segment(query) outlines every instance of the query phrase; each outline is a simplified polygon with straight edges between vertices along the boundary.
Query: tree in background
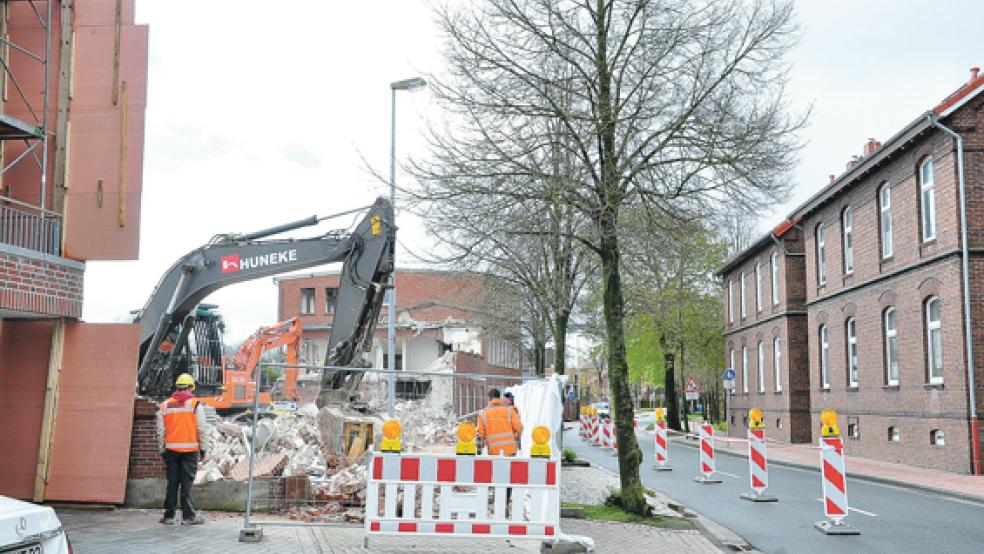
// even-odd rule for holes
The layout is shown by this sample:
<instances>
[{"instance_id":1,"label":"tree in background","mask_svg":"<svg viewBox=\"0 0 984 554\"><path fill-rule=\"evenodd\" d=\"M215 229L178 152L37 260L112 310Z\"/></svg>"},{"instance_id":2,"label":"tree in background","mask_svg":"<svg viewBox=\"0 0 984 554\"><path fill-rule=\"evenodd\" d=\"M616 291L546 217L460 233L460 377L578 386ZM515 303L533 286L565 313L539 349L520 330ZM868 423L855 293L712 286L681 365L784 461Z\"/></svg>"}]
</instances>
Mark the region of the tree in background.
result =
<instances>
[{"instance_id":1,"label":"tree in background","mask_svg":"<svg viewBox=\"0 0 984 554\"><path fill-rule=\"evenodd\" d=\"M625 308L621 271L624 235L619 229L625 210L632 210L661 225L700 217L726 203L762 206L785 197L798 144L793 137L804 119L790 116L784 92L786 66L781 59L795 39L791 2L760 0L489 0L480 4L464 3L440 9L437 20L445 35L448 75L431 78L433 92L448 114L448 125L433 131L434 165L417 176L434 197L450 202L482 195L490 199L482 204L488 217L501 217L528 201L536 208L556 204L572 208L589 225L574 231L577 241L598 257L609 384L617 435L622 505L628 510L640 514L649 512L638 470L642 457L634 435L624 331ZM444 195L442 187L455 186Z\"/></svg>"}]
</instances>

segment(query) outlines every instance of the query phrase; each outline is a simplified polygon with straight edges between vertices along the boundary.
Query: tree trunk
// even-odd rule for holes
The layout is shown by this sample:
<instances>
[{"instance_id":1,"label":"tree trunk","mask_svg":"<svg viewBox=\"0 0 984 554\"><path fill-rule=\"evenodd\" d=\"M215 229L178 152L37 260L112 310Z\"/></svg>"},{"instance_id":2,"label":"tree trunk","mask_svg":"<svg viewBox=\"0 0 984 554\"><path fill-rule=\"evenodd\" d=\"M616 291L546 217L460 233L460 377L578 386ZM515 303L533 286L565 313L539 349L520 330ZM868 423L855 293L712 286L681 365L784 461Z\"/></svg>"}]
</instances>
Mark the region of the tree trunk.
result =
<instances>
[{"instance_id":1,"label":"tree trunk","mask_svg":"<svg viewBox=\"0 0 984 554\"><path fill-rule=\"evenodd\" d=\"M675 377L674 356L673 352L664 354L664 364L665 368L664 383L667 411L667 423L670 428L680 431L683 430L681 424L679 413L679 409Z\"/></svg>"},{"instance_id":2,"label":"tree trunk","mask_svg":"<svg viewBox=\"0 0 984 554\"><path fill-rule=\"evenodd\" d=\"M534 351L533 355L534 359L534 368L536 375L542 377L545 373L545 346L542 340L535 338L534 341Z\"/></svg>"},{"instance_id":3,"label":"tree trunk","mask_svg":"<svg viewBox=\"0 0 984 554\"><path fill-rule=\"evenodd\" d=\"M639 473L642 454L638 446L633 427L634 416L628 380L628 371L625 352L623 317L623 304L619 268L619 251L614 216L602 217L601 257L605 322L608 351L608 375L611 398L611 412L615 420L618 449L620 483L623 508L630 512L642 515L647 515L649 511Z\"/></svg>"},{"instance_id":4,"label":"tree trunk","mask_svg":"<svg viewBox=\"0 0 984 554\"><path fill-rule=\"evenodd\" d=\"M689 420L689 401L686 397L686 380L684 360L684 343L681 341L679 345L680 349L680 368L681 366L680 377L681 387L685 392L682 404L682 423L685 428L689 428L688 424Z\"/></svg>"},{"instance_id":5,"label":"tree trunk","mask_svg":"<svg viewBox=\"0 0 984 554\"><path fill-rule=\"evenodd\" d=\"M565 374L566 366L566 336L569 320L569 313L561 310L555 319L554 326L555 349L554 372L560 375Z\"/></svg>"}]
</instances>

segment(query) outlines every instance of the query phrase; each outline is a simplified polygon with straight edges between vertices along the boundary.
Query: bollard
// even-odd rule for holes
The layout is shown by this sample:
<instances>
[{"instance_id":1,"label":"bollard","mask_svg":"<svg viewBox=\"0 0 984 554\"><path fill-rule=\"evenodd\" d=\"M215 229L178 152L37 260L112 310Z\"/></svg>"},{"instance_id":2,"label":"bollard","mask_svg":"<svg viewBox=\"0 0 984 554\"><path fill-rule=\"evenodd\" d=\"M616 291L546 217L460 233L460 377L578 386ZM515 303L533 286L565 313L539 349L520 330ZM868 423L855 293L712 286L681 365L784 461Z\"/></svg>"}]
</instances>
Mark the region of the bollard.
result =
<instances>
[{"instance_id":1,"label":"bollard","mask_svg":"<svg viewBox=\"0 0 984 554\"><path fill-rule=\"evenodd\" d=\"M655 426L655 457L656 463L653 467L654 471L672 471L672 469L668 464L668 448L666 422L664 409L660 407L655 409L655 415L656 419Z\"/></svg>"},{"instance_id":2,"label":"bollard","mask_svg":"<svg viewBox=\"0 0 984 554\"><path fill-rule=\"evenodd\" d=\"M694 481L701 484L720 484L722 481L713 477L715 470L715 458L713 432L713 426L710 424L702 424L699 426L700 432L700 442L699 469L700 475L694 478Z\"/></svg>"},{"instance_id":3,"label":"bollard","mask_svg":"<svg viewBox=\"0 0 984 554\"><path fill-rule=\"evenodd\" d=\"M767 457L762 410L756 407L749 410L748 453L749 471L751 492L741 494L740 498L755 502L775 502L779 500L775 496L763 494L768 485Z\"/></svg>"},{"instance_id":4,"label":"bollard","mask_svg":"<svg viewBox=\"0 0 984 554\"><path fill-rule=\"evenodd\" d=\"M828 520L820 521L815 523L815 528L828 535L860 535L860 530L849 526L844 521L848 514L848 502L846 488L846 476L843 443L837 424L837 413L832 410L824 410L821 415L822 435L820 442L822 485L824 508L824 513Z\"/></svg>"}]
</instances>

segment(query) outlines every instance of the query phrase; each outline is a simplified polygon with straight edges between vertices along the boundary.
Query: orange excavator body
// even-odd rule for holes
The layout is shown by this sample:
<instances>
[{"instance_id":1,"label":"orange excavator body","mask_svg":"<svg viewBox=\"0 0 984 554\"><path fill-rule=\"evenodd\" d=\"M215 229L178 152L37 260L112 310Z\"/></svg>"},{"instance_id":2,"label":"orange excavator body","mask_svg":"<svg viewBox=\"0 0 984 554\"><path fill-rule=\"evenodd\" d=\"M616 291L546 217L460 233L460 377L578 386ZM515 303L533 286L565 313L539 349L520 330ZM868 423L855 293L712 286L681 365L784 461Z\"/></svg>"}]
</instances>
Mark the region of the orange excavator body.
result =
<instances>
[{"instance_id":1,"label":"orange excavator body","mask_svg":"<svg viewBox=\"0 0 984 554\"><path fill-rule=\"evenodd\" d=\"M260 406L268 406L272 400L296 401L299 353L302 328L299 318L293 318L268 327L261 328L246 340L232 358L224 361L223 380L223 391L218 395L199 398L202 402L213 407L218 411L232 411L249 409L256 403L257 381L260 374L260 359L265 352L284 346L287 346L286 359L285 380L282 398L271 398L270 392L260 392L259 401Z\"/></svg>"}]
</instances>

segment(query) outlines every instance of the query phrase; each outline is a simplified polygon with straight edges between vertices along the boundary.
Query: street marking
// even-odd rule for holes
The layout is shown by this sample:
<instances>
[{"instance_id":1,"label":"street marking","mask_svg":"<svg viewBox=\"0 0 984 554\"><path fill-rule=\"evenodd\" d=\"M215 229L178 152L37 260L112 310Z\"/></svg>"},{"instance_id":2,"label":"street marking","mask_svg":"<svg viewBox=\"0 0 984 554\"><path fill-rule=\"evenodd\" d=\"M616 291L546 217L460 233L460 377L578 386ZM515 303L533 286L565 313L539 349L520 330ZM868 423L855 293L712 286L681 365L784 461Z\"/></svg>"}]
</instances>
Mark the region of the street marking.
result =
<instances>
[{"instance_id":1,"label":"street marking","mask_svg":"<svg viewBox=\"0 0 984 554\"><path fill-rule=\"evenodd\" d=\"M733 474L718 470L719 471L715 471L715 473L727 476L736 479L741 479L741 477Z\"/></svg>"},{"instance_id":2,"label":"street marking","mask_svg":"<svg viewBox=\"0 0 984 554\"><path fill-rule=\"evenodd\" d=\"M868 511L849 506L849 511L853 511L871 517L879 517L878 514L873 513ZM816 498L817 501L822 503L825 501L821 498Z\"/></svg>"}]
</instances>

